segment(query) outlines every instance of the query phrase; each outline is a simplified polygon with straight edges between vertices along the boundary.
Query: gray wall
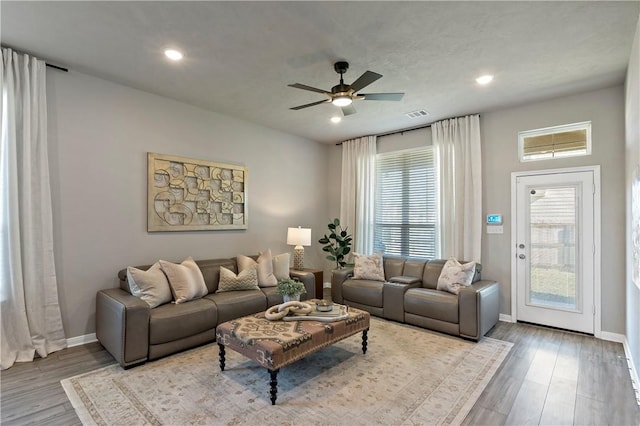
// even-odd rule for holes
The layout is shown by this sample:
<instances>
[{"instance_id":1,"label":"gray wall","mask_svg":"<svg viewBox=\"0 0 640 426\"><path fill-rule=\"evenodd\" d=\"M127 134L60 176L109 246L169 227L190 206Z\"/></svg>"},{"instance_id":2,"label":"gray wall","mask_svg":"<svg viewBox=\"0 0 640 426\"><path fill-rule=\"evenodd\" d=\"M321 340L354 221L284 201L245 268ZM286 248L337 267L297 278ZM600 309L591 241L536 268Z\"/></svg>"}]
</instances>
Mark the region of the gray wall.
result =
<instances>
[{"instance_id":1,"label":"gray wall","mask_svg":"<svg viewBox=\"0 0 640 426\"><path fill-rule=\"evenodd\" d=\"M624 256L624 174L624 91L623 85L498 111L481 114L481 125L483 148L483 213L503 213L505 234L483 234L482 252L483 274L501 282L501 313L511 314L511 172L594 165L601 165L602 233L602 331L624 334L624 313L620 307L624 305L624 271L619 265ZM585 121L592 121L592 152L590 156L522 163L518 161L517 135L519 131Z\"/></svg>"},{"instance_id":2,"label":"gray wall","mask_svg":"<svg viewBox=\"0 0 640 426\"><path fill-rule=\"evenodd\" d=\"M640 372L640 290L632 281L634 265L632 255L631 227L632 219L631 203L632 185L636 169L640 167L640 20L639 20L630 59L626 83L626 97L625 101L626 111L626 143L625 147L626 167L625 192L626 206L626 266L626 334L630 351L636 372Z\"/></svg>"},{"instance_id":3,"label":"gray wall","mask_svg":"<svg viewBox=\"0 0 640 426\"><path fill-rule=\"evenodd\" d=\"M482 252L483 276L501 282L501 300L500 313L511 315L511 186L511 172L592 165L600 165L603 213L602 234L602 270L606 277L602 283L602 330L622 334L626 328L623 307L625 298L624 271L619 265L624 256L624 173L624 98L623 85L589 92L485 113L481 113L483 177L483 213L502 213L504 217L504 235L483 233ZM591 120L593 147L591 156L523 163L519 163L517 149L517 135L518 131L578 122ZM341 153L338 147L331 149L329 169L339 175ZM330 205L334 215L339 214L339 192L330 191ZM394 149L403 149L410 146L415 146L414 137L405 137L405 143L394 139ZM426 129L404 134L422 132L426 144L430 142L430 131ZM398 134L395 139L403 138Z\"/></svg>"},{"instance_id":4,"label":"gray wall","mask_svg":"<svg viewBox=\"0 0 640 426\"><path fill-rule=\"evenodd\" d=\"M127 266L152 263L160 258L179 262L188 256L200 259L252 254L270 247L276 254L294 249L286 244L286 227L299 225L312 228L312 237L315 242L328 221L327 190L325 171L329 150L328 146L221 115L76 72L48 71L49 146L54 222L55 252L61 310L67 338L94 333L95 294L100 289L118 286L116 273ZM215 231L146 233L146 152L154 152L248 166L249 229L240 231ZM318 243L306 249L305 266L322 266Z\"/></svg>"}]
</instances>

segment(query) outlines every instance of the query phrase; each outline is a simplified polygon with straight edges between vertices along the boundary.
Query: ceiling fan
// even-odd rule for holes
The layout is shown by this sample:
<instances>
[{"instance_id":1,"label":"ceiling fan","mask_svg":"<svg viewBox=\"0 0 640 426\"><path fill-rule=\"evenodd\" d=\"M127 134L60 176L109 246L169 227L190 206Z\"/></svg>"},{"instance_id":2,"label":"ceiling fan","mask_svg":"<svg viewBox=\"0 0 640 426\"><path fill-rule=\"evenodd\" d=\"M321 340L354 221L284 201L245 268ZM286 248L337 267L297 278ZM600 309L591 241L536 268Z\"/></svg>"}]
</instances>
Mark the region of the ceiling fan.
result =
<instances>
[{"instance_id":1,"label":"ceiling fan","mask_svg":"<svg viewBox=\"0 0 640 426\"><path fill-rule=\"evenodd\" d=\"M330 103L341 108L344 116L353 115L356 111L352 104L353 100L371 100L394 101L400 101L405 93L371 93L367 94L361 93L355 93L371 84L382 77L382 75L371 71L366 71L355 81L350 85L344 84L343 75L349 67L348 63L344 61L339 61L334 64L335 71L340 74L340 83L332 88L328 91L297 83L287 86L319 93L326 95L328 99L290 108L293 110L298 110L310 107L324 103Z\"/></svg>"}]
</instances>

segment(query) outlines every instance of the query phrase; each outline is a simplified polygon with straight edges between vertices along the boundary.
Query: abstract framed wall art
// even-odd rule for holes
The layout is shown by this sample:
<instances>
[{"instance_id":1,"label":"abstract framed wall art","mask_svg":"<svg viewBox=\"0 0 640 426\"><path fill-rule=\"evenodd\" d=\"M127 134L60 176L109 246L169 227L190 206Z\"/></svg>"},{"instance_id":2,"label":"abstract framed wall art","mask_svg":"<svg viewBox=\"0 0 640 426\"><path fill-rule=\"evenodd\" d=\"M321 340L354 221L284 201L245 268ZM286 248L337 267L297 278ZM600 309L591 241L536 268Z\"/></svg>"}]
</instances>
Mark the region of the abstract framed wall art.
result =
<instances>
[{"instance_id":1,"label":"abstract framed wall art","mask_svg":"<svg viewBox=\"0 0 640 426\"><path fill-rule=\"evenodd\" d=\"M148 232L169 231L218 230L248 229L247 200L247 179L248 171L246 167L241 166L153 153L148 153L148 207L147 228Z\"/></svg>"}]
</instances>

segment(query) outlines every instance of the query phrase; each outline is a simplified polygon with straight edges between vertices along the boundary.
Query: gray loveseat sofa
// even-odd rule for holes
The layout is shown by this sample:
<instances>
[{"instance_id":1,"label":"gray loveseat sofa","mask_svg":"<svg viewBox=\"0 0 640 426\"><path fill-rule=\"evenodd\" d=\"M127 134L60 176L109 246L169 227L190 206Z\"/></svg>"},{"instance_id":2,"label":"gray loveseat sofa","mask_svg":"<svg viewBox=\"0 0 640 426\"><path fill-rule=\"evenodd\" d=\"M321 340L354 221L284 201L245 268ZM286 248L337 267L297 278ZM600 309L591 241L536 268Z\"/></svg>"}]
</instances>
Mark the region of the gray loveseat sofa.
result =
<instances>
[{"instance_id":1,"label":"gray loveseat sofa","mask_svg":"<svg viewBox=\"0 0 640 426\"><path fill-rule=\"evenodd\" d=\"M497 323L499 315L499 284L493 280L481 280L481 264L476 264L472 285L461 289L457 295L444 291L437 290L437 282L446 260L413 260L385 257L383 261L385 276L385 281L353 279L353 268L333 271L331 292L333 301L365 310L376 316L410 324L478 341Z\"/></svg>"},{"instance_id":2,"label":"gray loveseat sofa","mask_svg":"<svg viewBox=\"0 0 640 426\"><path fill-rule=\"evenodd\" d=\"M97 293L96 304L96 334L99 341L123 367L129 367L216 340L215 331L217 325L232 319L266 310L269 307L284 302L274 286L256 290L217 292L221 265L237 273L237 263L235 258L225 259L195 260L203 275L209 294L199 299L179 304L169 303L151 309L147 303L131 294L128 283L126 268L118 272L121 287L101 290ZM291 277L304 283L307 293L300 298L312 297L315 293L315 276L310 272L290 271ZM151 265L137 267L137 269L147 270Z\"/></svg>"}]
</instances>

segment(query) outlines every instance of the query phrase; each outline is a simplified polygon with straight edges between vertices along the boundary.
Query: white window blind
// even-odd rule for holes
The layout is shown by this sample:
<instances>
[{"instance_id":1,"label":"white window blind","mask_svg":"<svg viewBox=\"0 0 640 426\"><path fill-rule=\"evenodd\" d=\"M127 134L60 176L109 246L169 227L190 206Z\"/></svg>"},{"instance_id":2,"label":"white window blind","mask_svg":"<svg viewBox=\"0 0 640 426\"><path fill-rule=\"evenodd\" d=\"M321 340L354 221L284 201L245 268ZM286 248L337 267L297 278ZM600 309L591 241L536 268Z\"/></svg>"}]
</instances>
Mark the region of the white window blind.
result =
<instances>
[{"instance_id":1,"label":"white window blind","mask_svg":"<svg viewBox=\"0 0 640 426\"><path fill-rule=\"evenodd\" d=\"M426 258L434 258L436 254L436 188L433 149L429 147L415 150L377 154L376 165L375 240L374 248L376 252L382 252L386 255Z\"/></svg>"}]
</instances>

